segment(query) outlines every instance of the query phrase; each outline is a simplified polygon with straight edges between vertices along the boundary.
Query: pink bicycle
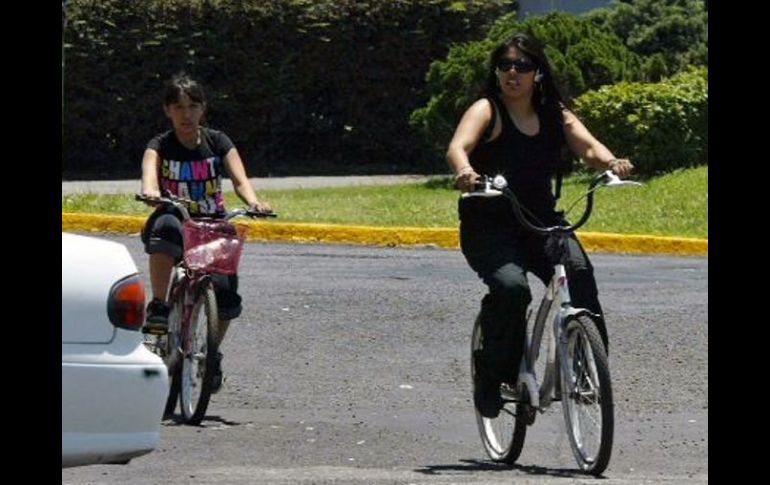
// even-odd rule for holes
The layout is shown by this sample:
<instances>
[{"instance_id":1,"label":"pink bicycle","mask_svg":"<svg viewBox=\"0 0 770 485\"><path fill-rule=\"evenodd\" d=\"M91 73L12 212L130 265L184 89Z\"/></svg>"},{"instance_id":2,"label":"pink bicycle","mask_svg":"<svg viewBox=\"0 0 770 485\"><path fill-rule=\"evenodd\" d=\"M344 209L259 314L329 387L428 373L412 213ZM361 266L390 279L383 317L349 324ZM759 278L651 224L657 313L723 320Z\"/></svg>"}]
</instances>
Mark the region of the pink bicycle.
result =
<instances>
[{"instance_id":1,"label":"pink bicycle","mask_svg":"<svg viewBox=\"0 0 770 485\"><path fill-rule=\"evenodd\" d=\"M145 345L164 360L169 371L170 389L164 416L172 416L179 402L183 423L199 425L206 413L213 387L215 368L215 357L218 351L219 333L219 324L217 300L211 276L215 273L228 274L236 273L247 231L246 227L233 225L229 220L237 216L260 217L277 217L274 212L259 212L241 208L228 212L221 218L198 217L191 218L188 209L192 201L172 196L153 198L136 194L136 199L152 206L164 205L176 208L183 217L184 258L172 269L166 299L170 307L168 334L163 335L145 334Z\"/></svg>"}]
</instances>

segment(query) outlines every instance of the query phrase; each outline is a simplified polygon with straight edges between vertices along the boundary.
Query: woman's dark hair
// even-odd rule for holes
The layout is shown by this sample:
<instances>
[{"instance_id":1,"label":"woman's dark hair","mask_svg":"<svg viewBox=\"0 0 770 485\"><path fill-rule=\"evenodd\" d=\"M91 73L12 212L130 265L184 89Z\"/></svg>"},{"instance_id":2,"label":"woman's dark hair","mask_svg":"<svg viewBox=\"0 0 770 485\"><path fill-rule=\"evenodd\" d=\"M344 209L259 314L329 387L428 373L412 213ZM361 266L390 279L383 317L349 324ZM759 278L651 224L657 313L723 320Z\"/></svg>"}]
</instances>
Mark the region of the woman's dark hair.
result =
<instances>
[{"instance_id":1,"label":"woman's dark hair","mask_svg":"<svg viewBox=\"0 0 770 485\"><path fill-rule=\"evenodd\" d=\"M205 95L203 89L199 83L191 78L184 72L179 72L172 77L166 84L166 88L164 98L164 105L168 106L179 101L182 94L187 95L193 101L199 103L205 103Z\"/></svg>"},{"instance_id":2,"label":"woman's dark hair","mask_svg":"<svg viewBox=\"0 0 770 485\"><path fill-rule=\"evenodd\" d=\"M496 73L496 66L511 47L517 48L523 55L536 64L538 70L542 77L537 86L533 95L533 101L536 107L542 105L548 108L561 110L562 98L556 84L550 64L544 50L543 44L530 34L521 32L514 35L500 45L492 52L489 60L487 81L484 94L487 96L498 95L500 90Z\"/></svg>"},{"instance_id":3,"label":"woman's dark hair","mask_svg":"<svg viewBox=\"0 0 770 485\"><path fill-rule=\"evenodd\" d=\"M557 170L556 197L560 197L562 174L572 171L572 158L567 151L563 130L563 117L562 110L565 106L555 80L550 63L545 53L543 44L531 34L522 32L514 35L500 45L492 52L489 60L488 73L484 96L499 96L500 90L496 73L497 64L511 47L515 47L527 58L535 64L542 77L536 84L532 100L535 108L543 117L543 121L557 128L556 133L562 145L561 167Z\"/></svg>"}]
</instances>

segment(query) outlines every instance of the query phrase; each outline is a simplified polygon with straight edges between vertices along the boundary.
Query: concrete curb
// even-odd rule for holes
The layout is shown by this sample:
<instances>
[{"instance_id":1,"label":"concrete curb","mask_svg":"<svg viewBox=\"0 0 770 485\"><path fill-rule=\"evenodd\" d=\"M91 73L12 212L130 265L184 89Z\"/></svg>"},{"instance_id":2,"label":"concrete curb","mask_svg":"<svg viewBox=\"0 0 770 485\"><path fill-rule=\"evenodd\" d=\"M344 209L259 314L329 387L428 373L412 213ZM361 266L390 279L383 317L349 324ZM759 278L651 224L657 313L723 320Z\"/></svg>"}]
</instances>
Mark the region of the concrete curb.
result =
<instances>
[{"instance_id":1,"label":"concrete curb","mask_svg":"<svg viewBox=\"0 0 770 485\"><path fill-rule=\"evenodd\" d=\"M429 245L447 248L459 248L459 237L457 228L378 227L301 223L290 223L255 221L237 222L249 228L248 240L299 242L318 242L381 245L386 246ZM627 235L585 232L577 233L586 250L590 252L604 252L668 254L708 256L708 239L703 239L637 235ZM139 233L147 217L62 212L62 231L134 233Z\"/></svg>"}]
</instances>

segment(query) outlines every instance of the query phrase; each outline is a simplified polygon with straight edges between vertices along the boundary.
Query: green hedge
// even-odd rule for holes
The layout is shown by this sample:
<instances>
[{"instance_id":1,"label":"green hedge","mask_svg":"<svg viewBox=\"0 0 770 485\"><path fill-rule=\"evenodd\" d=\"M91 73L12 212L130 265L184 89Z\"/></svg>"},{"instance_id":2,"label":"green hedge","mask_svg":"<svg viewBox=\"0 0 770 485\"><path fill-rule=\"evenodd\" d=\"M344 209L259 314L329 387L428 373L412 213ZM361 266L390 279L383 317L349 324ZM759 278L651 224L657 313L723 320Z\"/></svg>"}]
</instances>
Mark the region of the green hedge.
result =
<instances>
[{"instance_id":1,"label":"green hedge","mask_svg":"<svg viewBox=\"0 0 770 485\"><path fill-rule=\"evenodd\" d=\"M68 178L138 176L141 155L148 138L169 126L161 110L163 81L182 68L203 82L209 98L208 125L225 131L233 138L245 160L250 175L353 172L366 173L418 169L428 144L408 127L409 113L426 102L423 78L431 60L445 56L450 44L482 37L491 22L516 6L512 0L73 0L68 3L68 20L65 33L64 118L63 176Z\"/></svg>"},{"instance_id":2,"label":"green hedge","mask_svg":"<svg viewBox=\"0 0 770 485\"><path fill-rule=\"evenodd\" d=\"M433 62L427 75L427 88L431 98L425 106L414 111L410 120L412 126L425 135L439 152L445 150L456 125L463 113L479 96L484 86L490 54L495 47L515 33L521 31L529 31L546 44L545 51L551 61L555 76L566 101L590 89L624 80L639 80L642 76L642 59L624 46L622 40L611 33L602 30L586 18L562 12L556 12L540 17L531 17L524 21L517 20L514 14L508 14L497 21L484 39L453 45L445 60Z\"/></svg>"},{"instance_id":3,"label":"green hedge","mask_svg":"<svg viewBox=\"0 0 770 485\"><path fill-rule=\"evenodd\" d=\"M633 83L623 82L584 94L575 100L574 110L592 133L617 155L631 158L638 174L649 176L682 167L690 167L708 163L708 68L692 68L659 83Z\"/></svg>"}]
</instances>

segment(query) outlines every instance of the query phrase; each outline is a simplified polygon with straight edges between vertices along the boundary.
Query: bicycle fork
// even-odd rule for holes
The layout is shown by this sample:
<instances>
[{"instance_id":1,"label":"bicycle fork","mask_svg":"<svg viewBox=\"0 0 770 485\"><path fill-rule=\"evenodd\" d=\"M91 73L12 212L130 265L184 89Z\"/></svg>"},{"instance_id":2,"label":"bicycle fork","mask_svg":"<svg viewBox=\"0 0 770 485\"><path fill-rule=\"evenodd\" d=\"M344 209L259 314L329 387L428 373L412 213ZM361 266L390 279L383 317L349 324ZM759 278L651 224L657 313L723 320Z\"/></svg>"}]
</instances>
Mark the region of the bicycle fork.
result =
<instances>
[{"instance_id":1,"label":"bicycle fork","mask_svg":"<svg viewBox=\"0 0 770 485\"><path fill-rule=\"evenodd\" d=\"M562 378L558 375L562 373L569 377L572 373L568 366L567 357L569 350L569 336L567 330L567 323L571 320L579 315L588 315L592 320L597 318L597 315L585 308L576 308L572 306L568 288L568 283L564 265L558 264L555 268L557 281L560 293L563 299L561 306L554 322L554 332L559 358L554 370L556 371L559 381ZM569 397L572 392L572 389L561 389L562 398ZM558 381L556 388L560 389L561 383Z\"/></svg>"}]
</instances>

